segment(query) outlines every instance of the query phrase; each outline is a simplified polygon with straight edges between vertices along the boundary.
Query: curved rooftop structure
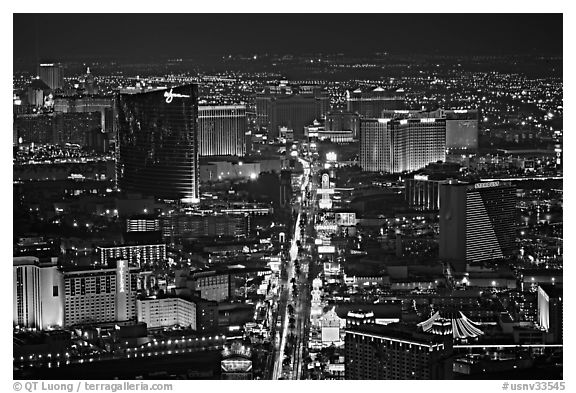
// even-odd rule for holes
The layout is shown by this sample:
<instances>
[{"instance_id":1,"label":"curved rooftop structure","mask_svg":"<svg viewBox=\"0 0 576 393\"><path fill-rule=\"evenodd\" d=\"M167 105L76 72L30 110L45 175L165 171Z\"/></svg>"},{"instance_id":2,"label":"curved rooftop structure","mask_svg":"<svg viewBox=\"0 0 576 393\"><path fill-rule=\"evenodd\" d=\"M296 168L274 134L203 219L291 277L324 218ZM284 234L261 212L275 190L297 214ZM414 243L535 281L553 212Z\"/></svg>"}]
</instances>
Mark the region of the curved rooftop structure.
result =
<instances>
[{"instance_id":1,"label":"curved rooftop structure","mask_svg":"<svg viewBox=\"0 0 576 393\"><path fill-rule=\"evenodd\" d=\"M469 319L460 311L450 311L444 312L436 311L430 318L418 324L424 331L439 335L452 335L454 339L462 339L475 338L484 334L479 328L477 323Z\"/></svg>"}]
</instances>

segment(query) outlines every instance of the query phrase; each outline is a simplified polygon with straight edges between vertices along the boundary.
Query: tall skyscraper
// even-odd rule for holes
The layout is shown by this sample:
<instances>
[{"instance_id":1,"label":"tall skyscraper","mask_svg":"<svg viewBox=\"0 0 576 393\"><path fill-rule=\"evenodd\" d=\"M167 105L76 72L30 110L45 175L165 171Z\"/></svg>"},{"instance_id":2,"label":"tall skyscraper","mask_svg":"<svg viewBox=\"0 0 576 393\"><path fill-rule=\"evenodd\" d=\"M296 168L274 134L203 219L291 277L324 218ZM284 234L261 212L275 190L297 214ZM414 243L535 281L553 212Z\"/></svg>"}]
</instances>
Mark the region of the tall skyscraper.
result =
<instances>
[{"instance_id":1,"label":"tall skyscraper","mask_svg":"<svg viewBox=\"0 0 576 393\"><path fill-rule=\"evenodd\" d=\"M452 365L449 359L452 352L452 341L442 336L416 331L415 327L402 324L381 325L366 323L346 329L345 344L345 380L393 380L450 379L452 372Z\"/></svg>"},{"instance_id":2,"label":"tall skyscraper","mask_svg":"<svg viewBox=\"0 0 576 393\"><path fill-rule=\"evenodd\" d=\"M59 64L53 63L40 63L38 70L38 75L42 81L43 81L53 90L62 88L64 86L63 79L63 75L62 68Z\"/></svg>"},{"instance_id":3,"label":"tall skyscraper","mask_svg":"<svg viewBox=\"0 0 576 393\"><path fill-rule=\"evenodd\" d=\"M199 201L198 127L197 84L190 84L172 88L125 91L119 93L116 98L118 118L117 177L120 190L150 195L160 199L177 200L186 203L195 203Z\"/></svg>"},{"instance_id":4,"label":"tall skyscraper","mask_svg":"<svg viewBox=\"0 0 576 393\"><path fill-rule=\"evenodd\" d=\"M246 134L247 128L246 107L243 105L230 105L226 106L198 106L199 156L221 156L225 155L242 156L246 155Z\"/></svg>"},{"instance_id":5,"label":"tall skyscraper","mask_svg":"<svg viewBox=\"0 0 576 393\"><path fill-rule=\"evenodd\" d=\"M388 119L361 119L360 165L364 171L374 171L394 173L410 172L420 169L433 162L444 161L446 157L445 147L446 143L446 122L444 118Z\"/></svg>"},{"instance_id":6,"label":"tall skyscraper","mask_svg":"<svg viewBox=\"0 0 576 393\"><path fill-rule=\"evenodd\" d=\"M401 110L405 108L405 93L403 89L391 90L386 90L380 87L372 88L358 88L352 91L347 91L346 95L347 101L347 108L348 112L356 113L365 118L380 118L383 110Z\"/></svg>"},{"instance_id":7,"label":"tall skyscraper","mask_svg":"<svg viewBox=\"0 0 576 393\"><path fill-rule=\"evenodd\" d=\"M388 127L389 119L379 119L373 118L371 119L362 119L360 131L360 166L365 171L390 171L391 165L391 136Z\"/></svg>"},{"instance_id":8,"label":"tall skyscraper","mask_svg":"<svg viewBox=\"0 0 576 393\"><path fill-rule=\"evenodd\" d=\"M452 262L456 271L465 271L467 263L471 263L506 258L512 256L515 248L515 202L516 190L509 182L497 181L472 184L451 181L440 185L440 258Z\"/></svg>"},{"instance_id":9,"label":"tall skyscraper","mask_svg":"<svg viewBox=\"0 0 576 393\"><path fill-rule=\"evenodd\" d=\"M61 273L54 264L46 264L40 263L37 257L13 257L13 324L22 327L45 329L64 326L64 298L63 281Z\"/></svg>"}]
</instances>

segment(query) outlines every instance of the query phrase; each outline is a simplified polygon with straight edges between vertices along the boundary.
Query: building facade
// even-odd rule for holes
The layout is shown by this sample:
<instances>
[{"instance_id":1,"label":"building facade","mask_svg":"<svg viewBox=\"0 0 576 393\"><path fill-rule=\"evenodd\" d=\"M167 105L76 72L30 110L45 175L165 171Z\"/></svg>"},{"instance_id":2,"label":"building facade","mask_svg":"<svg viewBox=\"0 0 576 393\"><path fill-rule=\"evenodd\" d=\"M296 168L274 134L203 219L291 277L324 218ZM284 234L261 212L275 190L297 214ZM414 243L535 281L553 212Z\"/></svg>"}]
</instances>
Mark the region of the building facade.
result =
<instances>
[{"instance_id":1,"label":"building facade","mask_svg":"<svg viewBox=\"0 0 576 393\"><path fill-rule=\"evenodd\" d=\"M446 110L444 112L446 119L446 148L449 153L462 154L478 152L478 128L479 122L477 110Z\"/></svg>"},{"instance_id":2,"label":"building facade","mask_svg":"<svg viewBox=\"0 0 576 393\"><path fill-rule=\"evenodd\" d=\"M158 328L175 326L179 326L195 330L197 329L196 318L196 304L190 301L181 298L173 297L168 298L154 299L139 299L136 304L137 318L138 322L145 322L148 328Z\"/></svg>"},{"instance_id":3,"label":"building facade","mask_svg":"<svg viewBox=\"0 0 576 393\"><path fill-rule=\"evenodd\" d=\"M39 78L47 84L52 90L59 89L63 88L64 85L63 80L63 73L62 68L60 64L52 63L40 63L38 69L38 74Z\"/></svg>"},{"instance_id":4,"label":"building facade","mask_svg":"<svg viewBox=\"0 0 576 393\"><path fill-rule=\"evenodd\" d=\"M440 198L439 187L445 180L437 180L431 179L426 175L416 175L411 179L405 179L405 194L409 207L418 210L426 211L431 210L439 210L440 202Z\"/></svg>"},{"instance_id":5,"label":"building facade","mask_svg":"<svg viewBox=\"0 0 576 393\"><path fill-rule=\"evenodd\" d=\"M99 113L102 132L110 133L113 131L114 117L113 111L114 109L114 98L111 96L92 96L56 96L54 99L54 112L61 113Z\"/></svg>"},{"instance_id":6,"label":"building facade","mask_svg":"<svg viewBox=\"0 0 576 393\"><path fill-rule=\"evenodd\" d=\"M423 168L430 163L446 160L446 121L442 118L396 119L361 119L360 166L366 171L395 173L410 172Z\"/></svg>"},{"instance_id":7,"label":"building facade","mask_svg":"<svg viewBox=\"0 0 576 393\"><path fill-rule=\"evenodd\" d=\"M136 300L138 285L138 268L130 266L127 261L117 261L116 268L92 269L77 269L63 270L65 300L64 304L65 326L73 326L83 324L93 324L120 321L136 321Z\"/></svg>"},{"instance_id":8,"label":"building facade","mask_svg":"<svg viewBox=\"0 0 576 393\"><path fill-rule=\"evenodd\" d=\"M41 264L37 257L13 257L13 326L41 329L45 329L64 326L64 295L62 274L54 264Z\"/></svg>"},{"instance_id":9,"label":"building facade","mask_svg":"<svg viewBox=\"0 0 576 393\"><path fill-rule=\"evenodd\" d=\"M241 213L235 214L225 214L215 213L208 215L189 215L177 213L160 217L160 222L162 237L167 241L173 241L176 239L196 239L208 236L224 236L243 237L247 236L250 230L250 215Z\"/></svg>"},{"instance_id":10,"label":"building facade","mask_svg":"<svg viewBox=\"0 0 576 393\"><path fill-rule=\"evenodd\" d=\"M561 285L555 285L546 284L538 286L538 325L551 336L549 340L550 342L559 343L563 343L563 300L562 302L563 288Z\"/></svg>"},{"instance_id":11,"label":"building facade","mask_svg":"<svg viewBox=\"0 0 576 393\"><path fill-rule=\"evenodd\" d=\"M513 255L515 248L515 229L516 217L515 208L516 190L509 182L497 181L472 184L451 181L440 185L440 258L452 262L456 270L464 271L467 264L472 263L507 258Z\"/></svg>"},{"instance_id":12,"label":"building facade","mask_svg":"<svg viewBox=\"0 0 576 393\"><path fill-rule=\"evenodd\" d=\"M159 89L124 91L117 95L116 102L118 118L117 174L119 190L149 195L161 199L179 201L183 203L199 203L198 130L197 84L191 84L167 89Z\"/></svg>"},{"instance_id":13,"label":"building facade","mask_svg":"<svg viewBox=\"0 0 576 393\"><path fill-rule=\"evenodd\" d=\"M198 106L199 156L244 156L246 153L246 135L247 129L246 106L242 105L230 105L226 106Z\"/></svg>"},{"instance_id":14,"label":"building facade","mask_svg":"<svg viewBox=\"0 0 576 393\"><path fill-rule=\"evenodd\" d=\"M365 324L360 326L346 329L345 346L345 380L415 380L450 379L452 371L452 364L448 360L452 350L451 342L435 335L395 328L388 326Z\"/></svg>"},{"instance_id":15,"label":"building facade","mask_svg":"<svg viewBox=\"0 0 576 393\"><path fill-rule=\"evenodd\" d=\"M137 265L146 265L165 260L167 256L166 248L166 244L140 244L138 245L126 245L120 246L100 247L96 248L100 258L99 262L101 266L106 266L115 260L121 259Z\"/></svg>"}]
</instances>

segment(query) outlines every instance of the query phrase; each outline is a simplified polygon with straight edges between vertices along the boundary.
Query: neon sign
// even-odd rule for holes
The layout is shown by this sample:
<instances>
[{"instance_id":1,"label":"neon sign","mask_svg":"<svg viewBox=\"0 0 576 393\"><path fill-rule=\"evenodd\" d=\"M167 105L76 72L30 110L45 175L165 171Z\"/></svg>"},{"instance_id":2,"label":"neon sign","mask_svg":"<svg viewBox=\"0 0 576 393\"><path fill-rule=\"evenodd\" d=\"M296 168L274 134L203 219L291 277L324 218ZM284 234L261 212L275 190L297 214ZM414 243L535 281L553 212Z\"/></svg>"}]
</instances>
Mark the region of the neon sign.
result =
<instances>
[{"instance_id":1,"label":"neon sign","mask_svg":"<svg viewBox=\"0 0 576 393\"><path fill-rule=\"evenodd\" d=\"M125 275L126 261L118 261L118 275L119 289L119 293L121 293L125 292L125 281L124 283Z\"/></svg>"},{"instance_id":2,"label":"neon sign","mask_svg":"<svg viewBox=\"0 0 576 393\"><path fill-rule=\"evenodd\" d=\"M166 98L166 103L170 103L172 102L174 97L181 98L190 98L190 96L181 94L173 93L173 89L171 87L170 91L168 91L164 93L164 97Z\"/></svg>"}]
</instances>

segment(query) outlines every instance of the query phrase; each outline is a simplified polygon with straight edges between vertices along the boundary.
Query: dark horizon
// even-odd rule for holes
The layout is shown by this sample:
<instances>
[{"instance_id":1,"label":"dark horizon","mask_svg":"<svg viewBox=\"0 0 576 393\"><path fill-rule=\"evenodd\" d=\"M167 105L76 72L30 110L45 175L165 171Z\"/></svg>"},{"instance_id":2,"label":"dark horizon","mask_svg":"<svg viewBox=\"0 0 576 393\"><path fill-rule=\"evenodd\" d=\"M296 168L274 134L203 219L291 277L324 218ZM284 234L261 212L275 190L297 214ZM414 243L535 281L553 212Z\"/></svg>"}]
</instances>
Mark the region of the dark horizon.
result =
<instances>
[{"instance_id":1,"label":"dark horizon","mask_svg":"<svg viewBox=\"0 0 576 393\"><path fill-rule=\"evenodd\" d=\"M342 53L353 55L386 52L393 54L454 55L562 55L563 14L251 14L14 14L14 60L21 62L76 60L95 58L126 58L137 59L157 57L193 58L197 56L218 56L233 54L289 53L299 55L306 53Z\"/></svg>"}]
</instances>

